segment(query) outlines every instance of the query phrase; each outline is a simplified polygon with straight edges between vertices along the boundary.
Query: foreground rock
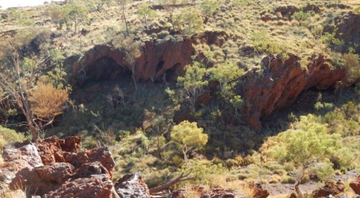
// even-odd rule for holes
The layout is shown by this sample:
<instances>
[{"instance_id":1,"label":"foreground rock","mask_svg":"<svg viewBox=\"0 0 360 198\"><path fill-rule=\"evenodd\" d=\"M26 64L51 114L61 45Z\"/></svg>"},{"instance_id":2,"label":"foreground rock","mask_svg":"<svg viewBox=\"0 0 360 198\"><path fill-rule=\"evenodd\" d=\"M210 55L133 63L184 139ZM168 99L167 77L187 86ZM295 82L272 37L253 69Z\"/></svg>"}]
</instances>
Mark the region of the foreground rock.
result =
<instances>
[{"instance_id":1,"label":"foreground rock","mask_svg":"<svg viewBox=\"0 0 360 198\"><path fill-rule=\"evenodd\" d=\"M115 189L118 195L122 198L150 198L148 186L143 182L140 173L135 173L137 174L128 174L124 176L116 182L115 187Z\"/></svg>"},{"instance_id":2,"label":"foreground rock","mask_svg":"<svg viewBox=\"0 0 360 198\"><path fill-rule=\"evenodd\" d=\"M331 196L336 195L337 195L344 192L345 188L345 184L340 181L336 182L332 181L327 181L326 183L325 181L325 186L313 192L313 196L314 198Z\"/></svg>"},{"instance_id":3,"label":"foreground rock","mask_svg":"<svg viewBox=\"0 0 360 198\"><path fill-rule=\"evenodd\" d=\"M5 183L10 190L14 190L21 189L31 195L38 195L45 198L70 197L114 198L119 198L119 194L123 198L142 197L149 198L149 191L146 185L137 174L128 176L123 178L116 183L116 192L112 179L115 163L108 149L105 147L79 152L80 138L75 136L63 139L59 139L55 137L48 138L36 144L27 144L18 148L11 149L7 149L3 151L4 164L2 169L0 169L0 182ZM138 189L142 189L141 196Z\"/></svg>"},{"instance_id":4,"label":"foreground rock","mask_svg":"<svg viewBox=\"0 0 360 198\"><path fill-rule=\"evenodd\" d=\"M3 159L3 163L0 172L0 184L3 184L0 189L0 195L7 191L9 187L8 185L12 182L16 175L18 171L27 170L32 170L36 167L40 167L44 165L43 164L36 147L34 144L30 143L26 145L19 148L13 148L4 150L2 154Z\"/></svg>"},{"instance_id":5,"label":"foreground rock","mask_svg":"<svg viewBox=\"0 0 360 198\"><path fill-rule=\"evenodd\" d=\"M352 182L351 181L350 186L357 195L360 195L360 176L359 176L355 179L356 180Z\"/></svg>"}]
</instances>

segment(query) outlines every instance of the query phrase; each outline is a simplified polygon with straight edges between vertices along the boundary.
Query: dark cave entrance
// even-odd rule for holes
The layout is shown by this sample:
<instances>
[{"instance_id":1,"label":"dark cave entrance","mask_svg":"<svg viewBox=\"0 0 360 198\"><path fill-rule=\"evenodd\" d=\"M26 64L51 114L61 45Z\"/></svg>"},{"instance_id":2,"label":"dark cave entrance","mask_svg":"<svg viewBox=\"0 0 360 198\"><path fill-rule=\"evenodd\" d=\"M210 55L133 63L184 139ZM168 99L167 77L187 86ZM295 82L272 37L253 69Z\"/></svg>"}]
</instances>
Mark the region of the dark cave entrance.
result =
<instances>
[{"instance_id":1,"label":"dark cave entrance","mask_svg":"<svg viewBox=\"0 0 360 198\"><path fill-rule=\"evenodd\" d=\"M87 67L86 75L87 77L85 83L104 81L115 81L115 80L120 82L129 83L131 80L132 72L123 66L119 65L115 60L109 57L102 57Z\"/></svg>"},{"instance_id":2,"label":"dark cave entrance","mask_svg":"<svg viewBox=\"0 0 360 198\"><path fill-rule=\"evenodd\" d=\"M315 85L306 90L304 90L297 96L295 101L291 105L287 107L283 107L275 111L270 115L266 117L260 118L264 131L271 129L275 131L283 131L287 129L289 123L293 122L292 118L288 116L292 114L298 117L302 115L312 114L324 116L328 112L332 110L332 108L315 109L316 102L327 103L332 103L336 107L343 105L350 101L356 101L357 95L356 90L354 86L347 87L341 90L337 90L334 86L326 89L318 89Z\"/></svg>"},{"instance_id":3,"label":"dark cave entrance","mask_svg":"<svg viewBox=\"0 0 360 198\"><path fill-rule=\"evenodd\" d=\"M165 72L166 77L166 81L169 82L176 82L178 76L181 75L179 71L180 67L181 69L181 65L182 64L178 63L176 64L170 69Z\"/></svg>"}]
</instances>

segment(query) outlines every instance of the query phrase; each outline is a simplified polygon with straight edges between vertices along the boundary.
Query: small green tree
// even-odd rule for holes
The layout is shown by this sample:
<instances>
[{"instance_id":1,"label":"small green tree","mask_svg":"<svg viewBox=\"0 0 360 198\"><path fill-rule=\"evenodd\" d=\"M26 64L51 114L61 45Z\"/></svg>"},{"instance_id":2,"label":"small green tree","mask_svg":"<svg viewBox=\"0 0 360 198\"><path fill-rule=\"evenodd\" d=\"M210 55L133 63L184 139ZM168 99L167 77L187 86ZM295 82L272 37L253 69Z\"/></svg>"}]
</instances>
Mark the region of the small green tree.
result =
<instances>
[{"instance_id":1,"label":"small green tree","mask_svg":"<svg viewBox=\"0 0 360 198\"><path fill-rule=\"evenodd\" d=\"M184 34L187 35L191 35L196 33L202 30L203 28L203 18L201 13L198 9L194 8L190 7L192 8L184 8L175 16L174 25L181 29Z\"/></svg>"},{"instance_id":2,"label":"small green tree","mask_svg":"<svg viewBox=\"0 0 360 198\"><path fill-rule=\"evenodd\" d=\"M126 28L127 35L131 34L130 33L130 31L128 22L127 17L128 13L127 15L127 5L133 1L131 0L115 0L115 1L119 6L120 4L121 10L121 17L123 20L125 24Z\"/></svg>"},{"instance_id":3,"label":"small green tree","mask_svg":"<svg viewBox=\"0 0 360 198\"><path fill-rule=\"evenodd\" d=\"M228 63L221 64L208 70L211 74L210 79L219 83L220 90L220 94L225 100L226 101L231 104L235 111L234 116L235 117L239 117L240 113L239 115L238 108L242 107L241 106L243 101L242 102L241 96L237 95L234 93L234 89L238 79L243 75L244 75L244 71L237 66L236 63L232 62L226 62Z\"/></svg>"},{"instance_id":4,"label":"small green tree","mask_svg":"<svg viewBox=\"0 0 360 198\"><path fill-rule=\"evenodd\" d=\"M206 72L206 70L201 63L197 62L195 62L191 65L185 66L186 72L184 76L180 76L177 78L178 84L178 86L182 87L182 99L189 102L193 113L194 111L195 113L195 108L197 99L202 95L206 92L205 91L204 86L208 84L208 81L204 79L204 76Z\"/></svg>"},{"instance_id":5,"label":"small green tree","mask_svg":"<svg viewBox=\"0 0 360 198\"><path fill-rule=\"evenodd\" d=\"M66 4L68 11L69 9L67 18L74 23L75 32L76 34L78 30L78 26L86 21L88 17L88 9L84 3L79 1L71 1L70 3Z\"/></svg>"},{"instance_id":6,"label":"small green tree","mask_svg":"<svg viewBox=\"0 0 360 198\"><path fill-rule=\"evenodd\" d=\"M310 16L311 15L307 13L302 11L297 11L299 12L295 12L292 16L292 19L294 19L298 21L300 25L301 23L302 25L302 22L306 21Z\"/></svg>"},{"instance_id":7,"label":"small green tree","mask_svg":"<svg viewBox=\"0 0 360 198\"><path fill-rule=\"evenodd\" d=\"M208 135L203 133L203 129L198 127L196 122L190 122L186 120L174 126L171 130L171 140L175 142L176 143L180 144L184 157L184 160L186 164L188 157L187 159L188 152L202 147L205 146L208 140Z\"/></svg>"},{"instance_id":8,"label":"small green tree","mask_svg":"<svg viewBox=\"0 0 360 198\"><path fill-rule=\"evenodd\" d=\"M208 17L212 15L213 15L213 14L219 6L219 1L215 0L205 0L201 2L200 6L201 10L205 16L206 15Z\"/></svg>"},{"instance_id":9,"label":"small green tree","mask_svg":"<svg viewBox=\"0 0 360 198\"><path fill-rule=\"evenodd\" d=\"M45 11L45 15L51 18L54 23L57 24L60 29L61 29L66 22L68 14L68 7L61 6L55 3L52 3L47 7Z\"/></svg>"},{"instance_id":10,"label":"small green tree","mask_svg":"<svg viewBox=\"0 0 360 198\"><path fill-rule=\"evenodd\" d=\"M277 135L278 136L271 137L264 143L261 149L262 153L267 156L276 160L280 163L291 162L298 167L300 167L301 171L296 180L295 187L295 191L298 197L302 197L299 187L301 181L305 174L305 172L309 167L313 166L317 163L325 162L330 163L331 157L335 154L338 149L342 148L341 139L340 134L329 134L325 125L316 122L316 117L310 114L307 116L301 116L300 121L296 125L295 129L290 129Z\"/></svg>"},{"instance_id":11,"label":"small green tree","mask_svg":"<svg viewBox=\"0 0 360 198\"><path fill-rule=\"evenodd\" d=\"M344 62L344 66L346 70L346 75L347 79L345 79L349 82L351 82L355 81L360 78L360 66L359 59L357 55L352 53L349 53L343 56Z\"/></svg>"},{"instance_id":12,"label":"small green tree","mask_svg":"<svg viewBox=\"0 0 360 198\"><path fill-rule=\"evenodd\" d=\"M153 10L145 3L141 4L137 11L137 13L143 20L146 27L147 27L147 23L149 18L155 18L157 15L157 13Z\"/></svg>"}]
</instances>

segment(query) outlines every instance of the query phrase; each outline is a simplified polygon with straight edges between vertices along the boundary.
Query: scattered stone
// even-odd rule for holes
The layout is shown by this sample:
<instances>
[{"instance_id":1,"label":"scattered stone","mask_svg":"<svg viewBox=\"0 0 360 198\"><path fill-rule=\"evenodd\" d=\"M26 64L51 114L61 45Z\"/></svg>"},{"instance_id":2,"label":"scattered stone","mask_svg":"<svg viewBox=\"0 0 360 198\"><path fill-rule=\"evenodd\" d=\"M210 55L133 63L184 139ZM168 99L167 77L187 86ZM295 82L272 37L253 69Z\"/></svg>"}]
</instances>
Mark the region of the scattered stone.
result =
<instances>
[{"instance_id":1,"label":"scattered stone","mask_svg":"<svg viewBox=\"0 0 360 198\"><path fill-rule=\"evenodd\" d=\"M344 192L345 186L341 181L336 182L332 181L326 181L325 184L325 186L320 188L320 189L314 191L313 194L314 198L331 196L339 194L343 192Z\"/></svg>"}]
</instances>

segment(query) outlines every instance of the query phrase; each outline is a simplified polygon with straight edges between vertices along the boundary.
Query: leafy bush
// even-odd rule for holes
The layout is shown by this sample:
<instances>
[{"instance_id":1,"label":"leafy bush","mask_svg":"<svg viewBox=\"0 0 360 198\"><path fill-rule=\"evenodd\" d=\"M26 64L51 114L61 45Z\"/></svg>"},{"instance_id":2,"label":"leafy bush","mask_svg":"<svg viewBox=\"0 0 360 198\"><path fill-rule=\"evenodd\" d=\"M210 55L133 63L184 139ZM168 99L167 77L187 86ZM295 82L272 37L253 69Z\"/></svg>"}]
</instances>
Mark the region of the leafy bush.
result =
<instances>
[{"instance_id":1,"label":"leafy bush","mask_svg":"<svg viewBox=\"0 0 360 198\"><path fill-rule=\"evenodd\" d=\"M355 8L354 9L354 13L359 14L360 14L360 6L359 6Z\"/></svg>"},{"instance_id":2,"label":"leafy bush","mask_svg":"<svg viewBox=\"0 0 360 198\"><path fill-rule=\"evenodd\" d=\"M212 15L216 10L219 6L219 1L215 0L205 0L201 2L200 6L203 13L208 16Z\"/></svg>"},{"instance_id":3,"label":"leafy bush","mask_svg":"<svg viewBox=\"0 0 360 198\"><path fill-rule=\"evenodd\" d=\"M294 19L298 21L299 21L300 24L304 21L308 19L310 16L311 15L307 13L302 11L298 11L300 12L296 12L292 15L292 19Z\"/></svg>"},{"instance_id":4,"label":"leafy bush","mask_svg":"<svg viewBox=\"0 0 360 198\"><path fill-rule=\"evenodd\" d=\"M0 126L0 150L2 150L3 149L5 145L16 142L21 142L25 140L25 138L23 134L19 133L14 130L10 129Z\"/></svg>"},{"instance_id":5,"label":"leafy bush","mask_svg":"<svg viewBox=\"0 0 360 198\"><path fill-rule=\"evenodd\" d=\"M219 164L213 164L209 161L205 160L192 159L188 161L188 163L181 168L180 172L187 173L191 172L190 176L194 177L194 180L189 181L189 183L196 184L208 185L216 183L216 181L213 181L213 178L219 176L217 175L222 175L229 171L224 167L223 167L221 163Z\"/></svg>"}]
</instances>

